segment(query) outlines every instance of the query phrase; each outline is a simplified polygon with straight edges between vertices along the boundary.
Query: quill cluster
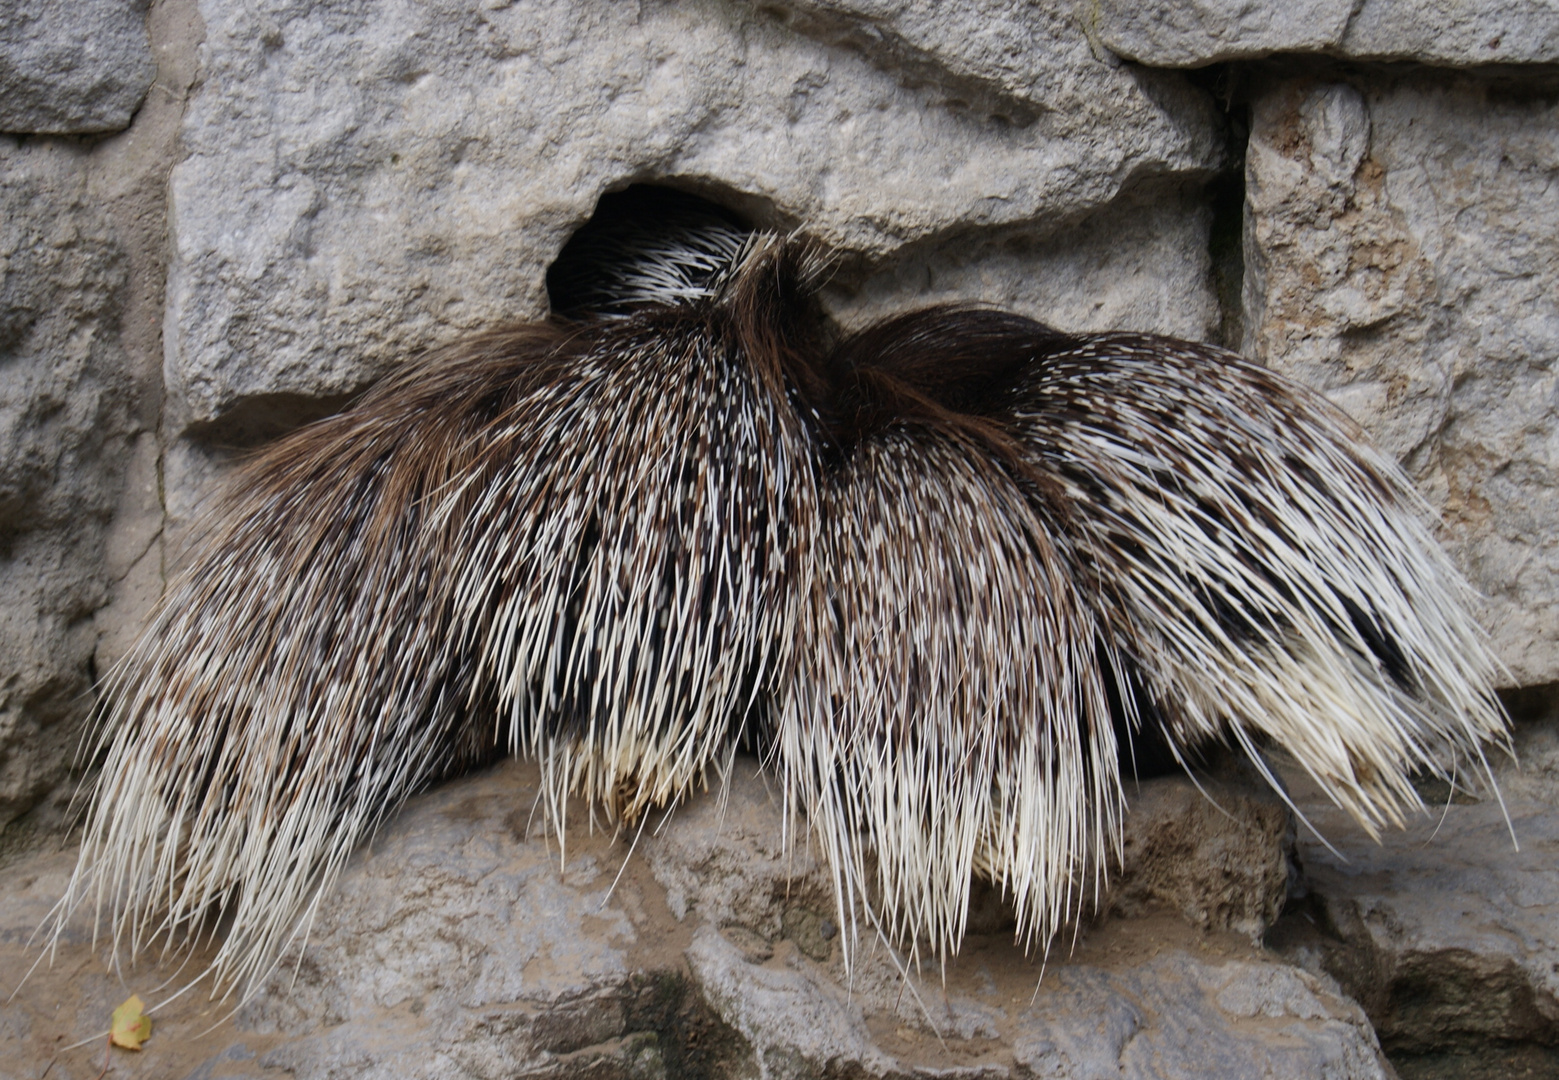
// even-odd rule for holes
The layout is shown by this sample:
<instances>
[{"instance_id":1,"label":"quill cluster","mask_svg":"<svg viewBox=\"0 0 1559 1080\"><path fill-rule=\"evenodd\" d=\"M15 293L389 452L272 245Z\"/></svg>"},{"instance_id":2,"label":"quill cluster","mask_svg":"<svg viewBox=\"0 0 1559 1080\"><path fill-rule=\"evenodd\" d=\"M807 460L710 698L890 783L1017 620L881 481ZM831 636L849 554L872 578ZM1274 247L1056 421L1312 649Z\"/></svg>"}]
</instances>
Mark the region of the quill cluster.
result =
<instances>
[{"instance_id":1,"label":"quill cluster","mask_svg":"<svg viewBox=\"0 0 1559 1080\"><path fill-rule=\"evenodd\" d=\"M684 242L634 233L592 240L613 253L615 270L579 286L589 313L487 334L411 361L347 411L281 438L240 468L138 645L106 682L102 761L77 868L55 924L86 902L111 926L116 956L183 940L226 915L214 967L219 986L253 985L306 929L355 845L415 790L505 752L539 759L554 821L571 793L625 822L685 795L741 739L760 745L830 862L845 926L861 914L895 942L945 958L963 937L972 876L993 880L1011 897L1024 943L1041 946L1079 909L1119 841L1123 798L1116 732L1154 728L1177 749L1212 739L1287 750L1337 802L1374 831L1420 806L1409 774L1458 770L1506 738L1488 646L1468 612L1468 591L1421 521L1422 509L1402 473L1365 446L1352 422L1316 395L1224 350L1138 334L1066 335L1016 315L975 308L931 308L838 338L813 299L823 262L808 245L705 218L675 223Z\"/></svg>"}]
</instances>

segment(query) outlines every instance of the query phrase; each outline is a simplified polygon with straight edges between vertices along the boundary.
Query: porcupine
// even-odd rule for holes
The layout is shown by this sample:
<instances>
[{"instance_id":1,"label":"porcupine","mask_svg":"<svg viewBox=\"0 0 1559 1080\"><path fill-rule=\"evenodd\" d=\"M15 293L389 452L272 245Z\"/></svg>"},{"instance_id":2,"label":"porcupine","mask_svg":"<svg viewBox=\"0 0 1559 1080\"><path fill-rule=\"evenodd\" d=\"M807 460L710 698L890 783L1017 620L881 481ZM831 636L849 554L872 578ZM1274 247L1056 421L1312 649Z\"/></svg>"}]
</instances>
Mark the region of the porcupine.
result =
<instances>
[{"instance_id":1,"label":"porcupine","mask_svg":"<svg viewBox=\"0 0 1559 1080\"><path fill-rule=\"evenodd\" d=\"M346 412L299 430L253 457L229 483L187 565L105 691L105 754L76 870L56 924L83 900L110 913L115 954L136 955L154 935L175 942L221 908L230 927L211 965L219 986L253 985L306 925L355 844L414 790L506 749L540 759L554 821L570 790L626 820L694 785L785 675L815 509L807 431L792 405L816 388L780 380L804 371L784 358L818 352L787 335L816 321L768 308L808 297L809 252L711 220L680 221L674 260L652 244L633 246L639 274L612 280L613 289L674 289L678 303L637 303L632 317L552 322L493 332L433 353L395 373Z\"/></svg>"},{"instance_id":2,"label":"porcupine","mask_svg":"<svg viewBox=\"0 0 1559 1080\"><path fill-rule=\"evenodd\" d=\"M861 909L890 939L946 957L961 940L973 873L992 879L1011 895L1025 942L1043 944L1073 914L1118 840L1122 797L1114 725L1158 727L1174 747L1231 739L1260 761L1258 741L1287 748L1336 800L1373 830L1419 804L1407 773L1481 755L1503 732L1488 649L1466 610L1466 590L1417 517L1422 511L1401 472L1364 447L1349 421L1314 394L1221 350L1139 335L1066 335L1019 316L969 307L918 311L833 341L813 296L822 262L808 243L755 233L671 196L656 229L631 220L582 235L593 257L554 270L580 302L576 317L484 335L407 365L353 407L266 448L233 479L196 554L105 693L106 757L62 919L84 898L109 909L117 952L194 929L213 908L234 905L214 967L218 986L253 982L305 928L355 843L415 789L505 749L540 759L553 817L571 790L626 821L683 796L744 732L758 736L833 867L843 921Z\"/></svg>"}]
</instances>

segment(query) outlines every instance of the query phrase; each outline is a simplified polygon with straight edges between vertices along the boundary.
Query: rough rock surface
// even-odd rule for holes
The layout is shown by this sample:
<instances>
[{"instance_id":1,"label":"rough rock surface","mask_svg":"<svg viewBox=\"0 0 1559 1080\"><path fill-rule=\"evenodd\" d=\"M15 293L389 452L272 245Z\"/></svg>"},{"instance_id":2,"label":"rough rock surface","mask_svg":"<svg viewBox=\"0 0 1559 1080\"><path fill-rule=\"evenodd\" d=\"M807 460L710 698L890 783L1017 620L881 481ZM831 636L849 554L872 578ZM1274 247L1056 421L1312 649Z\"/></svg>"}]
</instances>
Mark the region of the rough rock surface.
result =
<instances>
[{"instance_id":1,"label":"rough rock surface","mask_svg":"<svg viewBox=\"0 0 1559 1080\"><path fill-rule=\"evenodd\" d=\"M806 224L837 249L871 259L940 234L1071 218L1105 205L1142 178L1204 174L1222 159L1211 99L1174 77L1100 61L1066 7L1009 16L1005 4L898 4L882 16L867 5L819 4L792 11L708 3L687 5L399 3L394 0L337 0L312 6L203 0L205 82L188 110L182 139L189 155L174 171L166 378L174 431L246 423L249 413L349 393L414 349L468 330L545 311L544 269L606 189L662 178L711 192L765 223Z\"/></svg>"},{"instance_id":2,"label":"rough rock surface","mask_svg":"<svg viewBox=\"0 0 1559 1080\"><path fill-rule=\"evenodd\" d=\"M1199 789L1180 775L1127 784L1129 813L1126 817L1120 873L1108 899L1111 910L1129 916L1140 915L1155 905L1176 912L1190 924L1209 930L1233 931L1258 942L1279 915L1287 898L1296 831L1290 809L1268 785L1238 769L1227 769L1217 778L1202 778Z\"/></svg>"},{"instance_id":3,"label":"rough rock surface","mask_svg":"<svg viewBox=\"0 0 1559 1080\"><path fill-rule=\"evenodd\" d=\"M1272 940L1286 956L1316 970L1330 972L1367 1009L1387 1047L1410 1054L1481 1047L1499 1041L1553 1045L1559 1032L1559 869L1552 859L1559 833L1559 719L1517 726L1519 769L1502 760L1496 773L1509 816L1486 790L1475 795L1425 788L1432 811L1378 846L1312 791L1302 797L1302 808L1335 850L1330 850L1312 835L1301 837L1299 854L1311 903L1298 918L1287 916Z\"/></svg>"},{"instance_id":4,"label":"rough rock surface","mask_svg":"<svg viewBox=\"0 0 1559 1080\"><path fill-rule=\"evenodd\" d=\"M1559 340L1559 187L1552 180L1559 163L1559 108L1550 96L1517 94L1471 79L1416 74L1335 81L1289 80L1266 89L1254 103L1247 167L1245 351L1263 363L1322 390L1354 415L1382 449L1402 461L1443 521L1442 539L1485 602L1482 618L1516 686L1559 679L1559 626L1552 617L1559 584L1559 407L1554 396Z\"/></svg>"},{"instance_id":5,"label":"rough rock surface","mask_svg":"<svg viewBox=\"0 0 1559 1080\"><path fill-rule=\"evenodd\" d=\"M1060 969L1054 989L1042 991L1022 1018L1029 1026L1014 1046L1016 1061L1037 1076L1076 1077L1294 1077L1357 1080L1391 1075L1383 1066L1375 1040L1356 1005L1338 992L1334 984L1281 965L1245 962L1211 964L1178 952L1168 952L1135 970L1112 973L1084 967Z\"/></svg>"},{"instance_id":6,"label":"rough rock surface","mask_svg":"<svg viewBox=\"0 0 1559 1080\"><path fill-rule=\"evenodd\" d=\"M1100 0L1096 33L1108 48L1140 63L1161 67L1196 67L1220 61L1256 58L1279 52L1320 52L1357 59L1404 60L1459 66L1494 64L1544 64L1559 61L1559 10L1541 0L1499 0L1493 3L1466 4L1453 0L1307 0L1295 4L1274 0L1154 0L1145 4L1124 0Z\"/></svg>"},{"instance_id":7,"label":"rough rock surface","mask_svg":"<svg viewBox=\"0 0 1559 1080\"><path fill-rule=\"evenodd\" d=\"M856 948L854 975L847 978L826 877L801 845L786 855L779 804L750 760L738 759L728 786L649 823L639 837L589 835L584 808L572 807L563 871L557 837L535 817L536 767L511 763L417 799L359 854L319 913L306 946L283 963L266 990L213 1032L200 1033L228 1009L187 997L159 1012L152 1042L129 1066L158 1076L427 1077L943 1077L1248 1075L1356 1078L1385 1076L1374 1039L1360 1011L1325 978L1267 960L1232 935L1203 935L1167 916L1090 927L1071 955L1026 959L1006 931L972 936L943 979L931 971L902 980L896 960L868 937ZM45 1064L58 1047L88 1035L116 1003L168 976L168 970L133 971L122 985L93 971L86 920L76 920L53 967L40 968L22 996L0 1005L0 1028L16 1040L11 1062ZM24 971L24 942L69 872L69 855L39 859L7 876L0 890L0 954L7 970ZM102 1049L60 1053L51 1076L96 1076Z\"/></svg>"},{"instance_id":8,"label":"rough rock surface","mask_svg":"<svg viewBox=\"0 0 1559 1080\"><path fill-rule=\"evenodd\" d=\"M44 143L23 146L0 136L0 826L26 810L61 779L70 763L83 696L90 690L96 635L90 617L106 598L107 583L139 554L109 542L109 524L137 432L126 402L127 362L117 334L126 281L126 262L102 211L90 196L83 150Z\"/></svg>"},{"instance_id":9,"label":"rough rock surface","mask_svg":"<svg viewBox=\"0 0 1559 1080\"><path fill-rule=\"evenodd\" d=\"M1289 4L1243 0L1152 0L1143 4L1126 0L1100 0L1097 32L1103 44L1121 56L1158 67L1194 67L1221 61L1252 58L1283 51L1321 51L1340 44L1345 34L1356 0L1306 0Z\"/></svg>"},{"instance_id":10,"label":"rough rock surface","mask_svg":"<svg viewBox=\"0 0 1559 1080\"><path fill-rule=\"evenodd\" d=\"M856 326L886 315L935 303L976 302L1002 306L1069 332L1143 329L1197 341L1217 335L1221 313L1213 288L1209 249L1211 215L1200 190L1159 186L1121 199L1060 229L1014 227L936 238L908 245L872 266L863 278L834 301L834 313L845 325Z\"/></svg>"},{"instance_id":11,"label":"rough rock surface","mask_svg":"<svg viewBox=\"0 0 1559 1080\"><path fill-rule=\"evenodd\" d=\"M0 133L88 134L124 129L146 95L156 73L146 26L147 0L0 0Z\"/></svg>"}]
</instances>

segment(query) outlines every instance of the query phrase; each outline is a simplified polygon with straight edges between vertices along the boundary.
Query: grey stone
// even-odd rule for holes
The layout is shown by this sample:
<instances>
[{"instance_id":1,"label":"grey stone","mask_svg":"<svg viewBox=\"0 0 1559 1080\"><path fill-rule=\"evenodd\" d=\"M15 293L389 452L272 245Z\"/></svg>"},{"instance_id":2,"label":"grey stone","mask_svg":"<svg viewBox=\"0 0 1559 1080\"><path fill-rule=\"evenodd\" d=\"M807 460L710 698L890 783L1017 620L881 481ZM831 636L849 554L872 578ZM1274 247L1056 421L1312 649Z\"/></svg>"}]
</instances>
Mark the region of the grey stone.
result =
<instances>
[{"instance_id":1,"label":"grey stone","mask_svg":"<svg viewBox=\"0 0 1559 1080\"><path fill-rule=\"evenodd\" d=\"M1127 784L1128 800L1120 871L1111 884L1110 909L1128 916L1141 914L1154 905L1169 909L1203 930L1233 931L1257 942L1277 918L1288 895L1289 869L1295 842L1295 826L1289 807L1265 783L1232 771L1227 777L1201 779L1198 786L1180 775Z\"/></svg>"},{"instance_id":2,"label":"grey stone","mask_svg":"<svg viewBox=\"0 0 1559 1080\"><path fill-rule=\"evenodd\" d=\"M128 126L157 74L146 27L147 0L0 0L0 131L11 133L88 134L121 130Z\"/></svg>"},{"instance_id":3,"label":"grey stone","mask_svg":"<svg viewBox=\"0 0 1559 1080\"><path fill-rule=\"evenodd\" d=\"M834 916L835 905L829 873L803 842L792 843L804 822L791 822L789 834L782 826L781 796L775 779L757 769L751 759L739 758L721 781L715 797L694 799L674 808L667 822L647 826L655 833L643 847L643 856L666 893L666 903L676 919L747 931L768 944L787 936L788 930L806 922L789 913L806 913L816 919Z\"/></svg>"},{"instance_id":4,"label":"grey stone","mask_svg":"<svg viewBox=\"0 0 1559 1080\"><path fill-rule=\"evenodd\" d=\"M1559 59L1559 10L1542 0L1507 0L1469 5L1451 0L1307 0L1287 4L1269 0L1159 0L1141 5L1123 0L1100 0L1096 33L1103 44L1122 56L1156 67L1198 67L1221 61L1257 58L1275 53L1317 53L1371 60L1408 60L1441 65L1550 64Z\"/></svg>"},{"instance_id":5,"label":"grey stone","mask_svg":"<svg viewBox=\"0 0 1559 1080\"><path fill-rule=\"evenodd\" d=\"M1276 52L1308 52L1334 48L1346 33L1356 0L1307 0L1286 4L1265 0L1153 0L1142 4L1128 0L1100 0L1098 34L1103 44L1122 56L1156 67L1197 67L1221 61L1259 57Z\"/></svg>"},{"instance_id":6,"label":"grey stone","mask_svg":"<svg viewBox=\"0 0 1559 1080\"><path fill-rule=\"evenodd\" d=\"M147 17L162 65L158 92L143 103L130 130L105 139L85 141L0 137L0 776L0 860L66 826L74 778L67 775L80 744L80 722L92 707L91 674L106 674L129 647L144 614L161 596L164 568L160 417L167 180L174 158L183 95L194 78L201 30L190 0L163 0ZM81 4L78 32L96 7ZM51 19L76 6L54 4Z\"/></svg>"},{"instance_id":7,"label":"grey stone","mask_svg":"<svg viewBox=\"0 0 1559 1080\"><path fill-rule=\"evenodd\" d=\"M830 979L804 967L774 967L751 963L735 945L719 932L707 926L697 932L686 957L702 993L721 1017L740 1032L752 1047L760 1075L778 1080L822 1076L831 1068L847 1064L874 1077L901 1071L896 1062L875 1045L860 1001L853 1001Z\"/></svg>"},{"instance_id":8,"label":"grey stone","mask_svg":"<svg viewBox=\"0 0 1559 1080\"><path fill-rule=\"evenodd\" d=\"M415 350L465 331L545 311L544 269L603 192L636 181L670 181L711 194L767 224L807 225L832 247L866 261L952 231L1067 220L1098 208L1151 177L1204 174L1222 159L1210 100L1175 76L1146 73L1097 58L1068 7L1010 13L999 4L809 5L805 8L590 3L394 5L386 0L340 0L309 6L205 0L205 78L183 126L187 157L173 173L166 375L172 432L243 426L254 412L349 394Z\"/></svg>"},{"instance_id":9,"label":"grey stone","mask_svg":"<svg viewBox=\"0 0 1559 1080\"><path fill-rule=\"evenodd\" d=\"M1450 0L1366 0L1349 24L1339 50L1345 56L1373 59L1409 60L1448 65L1517 64L1549 64L1559 61L1559 10L1544 0L1501 0L1468 4Z\"/></svg>"},{"instance_id":10,"label":"grey stone","mask_svg":"<svg viewBox=\"0 0 1559 1080\"><path fill-rule=\"evenodd\" d=\"M354 1077L527 1074L553 1056L623 1036L623 1011L616 995L631 973L627 951L638 935L623 906L606 904L612 874L593 853L571 855L563 874L556 848L524 836L536 776L516 785L514 767L445 788L383 830L335 890L301 953L282 961L269 993L246 1006L239 1017L239 1029L287 1034L287 1044L261 1057L262 1064L286 1067L300 1078L328 1075L350 1063Z\"/></svg>"},{"instance_id":11,"label":"grey stone","mask_svg":"<svg viewBox=\"0 0 1559 1080\"><path fill-rule=\"evenodd\" d=\"M1382 450L1402 461L1441 520L1440 536L1481 597L1481 618L1515 686L1559 679L1559 543L1551 524L1559 518L1559 420L1555 402L1555 359L1559 354L1559 187L1553 184L1559 149L1552 135L1559 115L1551 97L1497 91L1478 79L1419 73L1324 82L1296 79L1269 86L1255 98L1247 165L1245 352L1268 366L1315 386L1354 415Z\"/></svg>"},{"instance_id":12,"label":"grey stone","mask_svg":"<svg viewBox=\"0 0 1559 1080\"><path fill-rule=\"evenodd\" d=\"M123 482L124 460L137 433L127 399L126 360L118 339L118 320L125 284L124 255L90 192L83 152L45 143L22 146L0 136L0 826L28 809L63 779L71 761L90 688L96 635L90 617L107 597L108 526ZM114 547L113 558L133 559L132 543Z\"/></svg>"},{"instance_id":13,"label":"grey stone","mask_svg":"<svg viewBox=\"0 0 1559 1080\"><path fill-rule=\"evenodd\" d=\"M1559 1022L1559 882L1550 854L1559 834L1559 815L1549 806L1509 797L1510 824L1494 799L1444 804L1377 847L1325 805L1306 809L1336 852L1315 841L1301 841L1301 856L1323 933L1291 931L1279 942L1290 959L1334 974L1368 1010L1387 1046L1413 1053L1480 1046L1497 1040L1551 1044Z\"/></svg>"},{"instance_id":14,"label":"grey stone","mask_svg":"<svg viewBox=\"0 0 1559 1080\"><path fill-rule=\"evenodd\" d=\"M1050 986L1041 986L1033 1007L1020 1018L1025 1031L1014 1043L1015 1062L1035 1076L1087 1080L1108 1078L1221 1077L1325 1078L1336 1080L1392 1077L1362 1009L1339 993L1334 984L1289 967L1243 961L1217 963L1173 951L1126 972L1086 968L1061 968Z\"/></svg>"},{"instance_id":15,"label":"grey stone","mask_svg":"<svg viewBox=\"0 0 1559 1080\"><path fill-rule=\"evenodd\" d=\"M1206 340L1217 335L1221 314L1213 286L1209 252L1210 212L1200 190L1168 189L1124 198L1067 225L962 232L910 245L872 266L866 276L831 298L834 314L847 326L857 326L885 315L934 303L969 302L998 305L1069 332L1124 330L1159 333L1191 340Z\"/></svg>"},{"instance_id":16,"label":"grey stone","mask_svg":"<svg viewBox=\"0 0 1559 1080\"><path fill-rule=\"evenodd\" d=\"M823 879L796 835L795 879L787 878L782 811L751 759L738 759L725 784L637 834L590 833L586 808L572 805L561 837L535 817L539 769L513 762L414 799L352 862L314 919L305 944L286 955L264 990L211 1032L230 1005L213 1010L196 991L159 1010L143 1062L156 1075L431 1078L760 1076L806 1080L828 1076L987 1078L1038 1076L1381 1077L1375 1041L1361 1014L1326 978L1266 960L1253 950L1152 921L1109 920L1042 962L1012 943L1011 928L974 932L944 970L918 970L863 929L847 971L837 932L823 957L809 954L788 913L815 903ZM13 1061L40 1071L54 1050L89 1035L131 990L190 979L208 953L197 951L186 966L145 964L117 978L91 959L90 923L84 916L69 925L53 965L34 971L25 994L0 1002L0 1030L18 1033ZM70 852L17 865L0 880L0 970L23 971L35 954L24 944L69 875ZM97 1075L100 1049L60 1056L61 1076Z\"/></svg>"}]
</instances>

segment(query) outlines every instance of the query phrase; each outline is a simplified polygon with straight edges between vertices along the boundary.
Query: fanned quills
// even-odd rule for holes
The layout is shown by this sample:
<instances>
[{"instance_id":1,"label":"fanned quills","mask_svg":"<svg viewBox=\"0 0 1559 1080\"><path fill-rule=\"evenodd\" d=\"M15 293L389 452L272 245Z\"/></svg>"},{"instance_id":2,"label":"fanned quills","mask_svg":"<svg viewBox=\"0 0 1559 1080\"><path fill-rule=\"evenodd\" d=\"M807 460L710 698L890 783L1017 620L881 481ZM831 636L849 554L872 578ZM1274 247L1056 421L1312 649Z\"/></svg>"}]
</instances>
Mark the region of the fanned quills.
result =
<instances>
[{"instance_id":1,"label":"fanned quills","mask_svg":"<svg viewBox=\"0 0 1559 1080\"><path fill-rule=\"evenodd\" d=\"M739 740L760 746L831 864L846 924L859 916L916 955L948 956L963 938L972 877L993 880L1012 898L1024 944L1040 947L1084 906L1119 841L1123 799L1116 731L1151 726L1182 751L1209 740L1285 750L1371 831L1419 807L1412 772L1486 771L1484 749L1506 739L1489 649L1468 611L1468 591L1432 538L1407 480L1322 398L1222 350L1138 334L1068 336L1016 315L974 308L932 308L839 337L813 301L823 261L810 246L673 206L660 233L632 226L589 235L589 259L559 269L582 302L568 317L480 336L409 363L345 412L279 439L238 470L138 645L105 683L101 764L77 868L55 926L85 903L110 927L117 956L180 942L224 913L216 986L255 985L306 929L354 846L415 790L505 752L539 759L554 818L572 792L624 822L686 795Z\"/></svg>"}]
</instances>

